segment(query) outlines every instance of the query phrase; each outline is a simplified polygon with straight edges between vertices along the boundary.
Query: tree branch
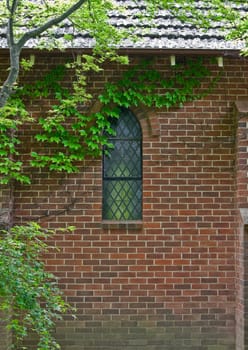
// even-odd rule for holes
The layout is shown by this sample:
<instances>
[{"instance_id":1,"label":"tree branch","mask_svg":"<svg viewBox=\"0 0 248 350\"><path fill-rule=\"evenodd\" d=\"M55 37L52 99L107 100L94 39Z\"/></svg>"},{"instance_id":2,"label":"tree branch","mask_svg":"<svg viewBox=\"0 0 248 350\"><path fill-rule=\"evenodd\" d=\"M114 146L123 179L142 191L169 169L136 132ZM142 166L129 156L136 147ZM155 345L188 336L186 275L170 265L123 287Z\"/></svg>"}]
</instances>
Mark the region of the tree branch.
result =
<instances>
[{"instance_id":1,"label":"tree branch","mask_svg":"<svg viewBox=\"0 0 248 350\"><path fill-rule=\"evenodd\" d=\"M10 67L10 71L6 80L0 90L0 108L4 106L6 103L13 90L13 86L16 82L19 74L20 56L21 51L25 44L29 39L34 38L38 36L53 26L57 25L67 18L73 13L81 7L87 0L79 0L73 5L69 8L63 13L57 17L51 19L39 27L35 29L28 31L21 37L17 43L15 43L14 39L13 22L16 9L18 5L19 0L13 0L12 6L10 8L10 14L8 22L8 31L7 36L8 44L10 52L10 60L11 62ZM8 0L7 2L7 6L11 6Z\"/></svg>"},{"instance_id":2,"label":"tree branch","mask_svg":"<svg viewBox=\"0 0 248 350\"><path fill-rule=\"evenodd\" d=\"M6 0L6 6L9 11L10 11L10 4L9 0Z\"/></svg>"},{"instance_id":3,"label":"tree branch","mask_svg":"<svg viewBox=\"0 0 248 350\"><path fill-rule=\"evenodd\" d=\"M7 39L9 47L12 47L14 44L14 37L13 24L15 12L17 8L18 4L18 0L14 0L12 4L12 7L8 1L8 8L10 12L10 13L9 17L8 22Z\"/></svg>"},{"instance_id":4,"label":"tree branch","mask_svg":"<svg viewBox=\"0 0 248 350\"><path fill-rule=\"evenodd\" d=\"M67 18L73 13L81 7L81 6L89 0L79 0L67 10L59 16L47 21L46 23L35 29L29 31L24 34L22 38L21 37L17 44L20 49L24 46L26 42L30 39L38 36L50 28L55 25L57 25Z\"/></svg>"}]
</instances>

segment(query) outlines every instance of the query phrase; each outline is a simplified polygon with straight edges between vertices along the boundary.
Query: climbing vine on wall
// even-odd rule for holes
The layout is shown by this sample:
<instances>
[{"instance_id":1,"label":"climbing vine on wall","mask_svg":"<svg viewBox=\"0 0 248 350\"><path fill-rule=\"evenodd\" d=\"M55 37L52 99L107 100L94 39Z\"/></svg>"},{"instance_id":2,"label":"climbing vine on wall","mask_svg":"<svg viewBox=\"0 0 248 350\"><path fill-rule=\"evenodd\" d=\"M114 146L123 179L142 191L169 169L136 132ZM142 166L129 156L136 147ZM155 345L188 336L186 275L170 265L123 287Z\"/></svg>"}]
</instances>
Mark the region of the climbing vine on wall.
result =
<instances>
[{"instance_id":1,"label":"climbing vine on wall","mask_svg":"<svg viewBox=\"0 0 248 350\"><path fill-rule=\"evenodd\" d=\"M115 83L107 83L102 93L98 98L102 105L101 111L87 115L82 111L83 103L92 96L86 94L86 80L84 76L73 85L73 94L69 88L64 88L60 82L66 73L66 68L60 65L54 69L41 80L32 85L26 85L17 91L6 108L10 109L9 116L14 114L17 109L30 121L23 102L24 98L51 97L57 99L56 103L52 106L47 115L38 119L42 131L35 136L37 141L46 144L44 152L49 149L47 153L32 152L31 165L35 167L46 167L55 171L76 172L78 169L76 164L87 156L97 157L101 155L103 145L107 150L110 146L107 134L113 134L109 117L118 118L119 112L118 107L122 106L127 108L141 104L145 106L157 108L170 108L176 106L180 107L186 102L198 99L209 92L214 85L219 76L213 78L209 84L209 88L200 93L196 90L200 88L203 79L210 76L210 72L203 64L202 60L188 60L186 64L177 65L166 73L162 73L155 69L152 61L145 61L128 69L123 75L121 79ZM2 157L0 164L2 176L2 183L6 183L12 178L25 183L31 182L29 178L22 173L22 162L18 160L18 145L20 141L18 137L18 122L14 123L11 117L3 122L0 114L0 153ZM9 120L9 124L5 121Z\"/></svg>"},{"instance_id":2,"label":"climbing vine on wall","mask_svg":"<svg viewBox=\"0 0 248 350\"><path fill-rule=\"evenodd\" d=\"M133 105L136 106L141 103L146 106L160 108L165 107L168 109L174 106L181 106L186 102L201 98L203 94L197 93L195 89L200 87L203 78L209 76L210 74L209 70L202 64L202 60L189 60L186 65L179 65L174 68L170 77L164 77L162 73L152 68L152 63L148 61L144 61L143 63L128 70L116 84L110 83L106 85L105 92L99 97L101 102L106 105L110 104L112 102L118 105L127 107L127 108Z\"/></svg>"}]
</instances>

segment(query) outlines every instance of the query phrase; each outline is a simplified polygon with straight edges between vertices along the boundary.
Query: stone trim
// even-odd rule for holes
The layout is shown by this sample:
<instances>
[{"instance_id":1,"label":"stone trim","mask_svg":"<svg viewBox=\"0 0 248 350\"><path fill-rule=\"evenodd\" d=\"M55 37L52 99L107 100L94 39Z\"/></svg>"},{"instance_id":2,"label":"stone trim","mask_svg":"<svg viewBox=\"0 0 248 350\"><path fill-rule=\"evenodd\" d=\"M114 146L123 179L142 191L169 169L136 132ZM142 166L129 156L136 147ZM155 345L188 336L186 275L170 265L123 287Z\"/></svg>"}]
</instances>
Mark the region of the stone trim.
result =
<instances>
[{"instance_id":1,"label":"stone trim","mask_svg":"<svg viewBox=\"0 0 248 350\"><path fill-rule=\"evenodd\" d=\"M142 132L143 136L154 137L156 137L160 135L160 127L159 123L158 116L155 109L146 107L141 105L142 106L133 106L129 108L134 114L138 119L140 123L142 128ZM103 106L103 104L98 100L96 100L92 105L89 110L89 113L96 113L100 111Z\"/></svg>"},{"instance_id":2,"label":"stone trim","mask_svg":"<svg viewBox=\"0 0 248 350\"><path fill-rule=\"evenodd\" d=\"M239 101L235 101L235 106L238 119L241 119L247 117L248 119L248 100L243 100Z\"/></svg>"},{"instance_id":3,"label":"stone trim","mask_svg":"<svg viewBox=\"0 0 248 350\"><path fill-rule=\"evenodd\" d=\"M6 229L6 227L8 227L10 220L10 213L8 208L3 208L1 209L0 210L0 229Z\"/></svg>"},{"instance_id":4,"label":"stone trim","mask_svg":"<svg viewBox=\"0 0 248 350\"><path fill-rule=\"evenodd\" d=\"M127 230L141 230L143 227L143 222L141 221L117 221L105 220L107 221L102 221L102 228L105 229L110 229Z\"/></svg>"},{"instance_id":5,"label":"stone trim","mask_svg":"<svg viewBox=\"0 0 248 350\"><path fill-rule=\"evenodd\" d=\"M248 208L241 208L239 209L240 211L240 215L242 219L243 225L248 225Z\"/></svg>"}]
</instances>

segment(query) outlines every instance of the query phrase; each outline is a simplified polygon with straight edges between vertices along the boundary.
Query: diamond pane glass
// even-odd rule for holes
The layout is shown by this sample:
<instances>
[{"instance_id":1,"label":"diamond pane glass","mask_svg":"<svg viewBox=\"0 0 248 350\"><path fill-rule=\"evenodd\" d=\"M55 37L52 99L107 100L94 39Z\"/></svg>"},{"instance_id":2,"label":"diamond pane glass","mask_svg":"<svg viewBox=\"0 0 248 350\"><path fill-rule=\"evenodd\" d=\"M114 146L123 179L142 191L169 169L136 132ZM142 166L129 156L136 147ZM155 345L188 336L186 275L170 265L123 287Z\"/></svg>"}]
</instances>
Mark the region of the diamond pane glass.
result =
<instances>
[{"instance_id":1,"label":"diamond pane glass","mask_svg":"<svg viewBox=\"0 0 248 350\"><path fill-rule=\"evenodd\" d=\"M112 180L104 182L104 191L103 214L103 218L108 220L137 220L141 218L142 212L142 201L141 180L132 181L124 180Z\"/></svg>"},{"instance_id":2,"label":"diamond pane glass","mask_svg":"<svg viewBox=\"0 0 248 350\"><path fill-rule=\"evenodd\" d=\"M120 117L117 119L113 119L111 126L115 130L116 134L116 138L121 138L119 139L126 138L140 138L141 136L141 129L139 124L134 116L131 111L125 108L121 108L120 111Z\"/></svg>"},{"instance_id":3,"label":"diamond pane glass","mask_svg":"<svg viewBox=\"0 0 248 350\"><path fill-rule=\"evenodd\" d=\"M104 161L104 176L109 177L137 177L141 176L141 157L140 140L136 141L130 140L122 141L124 140L116 140L112 141L114 148L109 151L109 155L106 155Z\"/></svg>"},{"instance_id":4,"label":"diamond pane glass","mask_svg":"<svg viewBox=\"0 0 248 350\"><path fill-rule=\"evenodd\" d=\"M108 150L108 154L103 154L103 219L108 220L137 220L142 218L142 141L140 125L135 116L128 109L120 108L120 118L111 120L111 126L116 132L115 136L110 135L109 140L113 145L113 149Z\"/></svg>"}]
</instances>

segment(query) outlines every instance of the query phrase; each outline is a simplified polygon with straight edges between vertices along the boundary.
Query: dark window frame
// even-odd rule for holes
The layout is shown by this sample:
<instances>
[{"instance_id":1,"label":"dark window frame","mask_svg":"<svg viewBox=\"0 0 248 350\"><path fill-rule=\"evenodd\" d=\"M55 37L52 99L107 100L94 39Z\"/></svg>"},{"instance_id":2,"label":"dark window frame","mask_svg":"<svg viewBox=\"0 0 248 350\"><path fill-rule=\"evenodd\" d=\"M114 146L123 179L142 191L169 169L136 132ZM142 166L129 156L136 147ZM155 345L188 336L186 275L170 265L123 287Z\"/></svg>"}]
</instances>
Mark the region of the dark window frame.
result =
<instances>
[{"instance_id":1,"label":"dark window frame","mask_svg":"<svg viewBox=\"0 0 248 350\"><path fill-rule=\"evenodd\" d=\"M121 107L120 110L120 117L117 119L112 119L111 123L113 128L117 133L115 136L111 135L108 138L111 143L116 146L112 150L108 150L109 154L108 156L103 149L102 176L103 189L102 202L102 219L117 222L138 221L142 220L143 184L143 165L142 134L142 129L139 121L132 111L129 109ZM125 115L126 117L126 123L131 122L134 126L133 131L139 134L135 135L130 134L126 135L118 135L118 128L122 125L122 131L126 132L129 129L130 125L125 123ZM126 152L128 149L133 152L134 158L138 158L137 163L132 163L132 157ZM116 148L118 151L122 152L122 156L118 157L120 153L116 152ZM137 152L135 149L137 143ZM119 175L115 174L119 171ZM135 172L139 173L134 175ZM125 166L121 163L123 162Z\"/></svg>"}]
</instances>

